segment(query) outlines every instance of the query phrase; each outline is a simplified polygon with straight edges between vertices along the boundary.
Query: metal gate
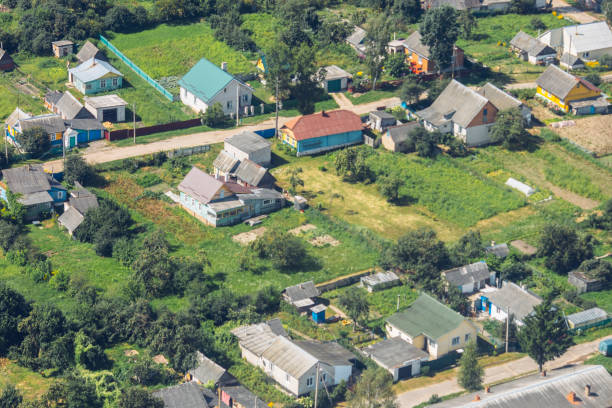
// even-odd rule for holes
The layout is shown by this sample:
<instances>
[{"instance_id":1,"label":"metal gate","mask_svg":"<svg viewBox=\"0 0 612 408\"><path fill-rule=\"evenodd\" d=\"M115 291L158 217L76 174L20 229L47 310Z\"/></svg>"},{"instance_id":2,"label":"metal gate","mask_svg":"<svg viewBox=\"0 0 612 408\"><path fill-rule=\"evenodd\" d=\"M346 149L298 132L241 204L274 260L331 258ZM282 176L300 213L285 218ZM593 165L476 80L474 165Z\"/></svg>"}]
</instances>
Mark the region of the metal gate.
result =
<instances>
[{"instance_id":1,"label":"metal gate","mask_svg":"<svg viewBox=\"0 0 612 408\"><path fill-rule=\"evenodd\" d=\"M412 364L409 364L409 365L402 367L399 368L398 373L398 380L400 380L406 378L410 378L412 375Z\"/></svg>"}]
</instances>

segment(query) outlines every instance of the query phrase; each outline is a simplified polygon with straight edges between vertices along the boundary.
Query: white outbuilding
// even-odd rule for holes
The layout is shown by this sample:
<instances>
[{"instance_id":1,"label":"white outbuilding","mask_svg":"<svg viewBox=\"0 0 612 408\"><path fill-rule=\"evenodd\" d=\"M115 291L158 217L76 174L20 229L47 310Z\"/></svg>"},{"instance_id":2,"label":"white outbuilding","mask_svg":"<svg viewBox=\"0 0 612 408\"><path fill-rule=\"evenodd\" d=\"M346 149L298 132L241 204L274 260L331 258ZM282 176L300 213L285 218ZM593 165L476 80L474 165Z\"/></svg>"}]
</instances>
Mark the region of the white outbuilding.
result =
<instances>
[{"instance_id":1,"label":"white outbuilding","mask_svg":"<svg viewBox=\"0 0 612 408\"><path fill-rule=\"evenodd\" d=\"M527 196L533 195L536 191L536 190L528 185L517 180L511 177L509 177L505 184L510 187L515 189L521 192Z\"/></svg>"}]
</instances>

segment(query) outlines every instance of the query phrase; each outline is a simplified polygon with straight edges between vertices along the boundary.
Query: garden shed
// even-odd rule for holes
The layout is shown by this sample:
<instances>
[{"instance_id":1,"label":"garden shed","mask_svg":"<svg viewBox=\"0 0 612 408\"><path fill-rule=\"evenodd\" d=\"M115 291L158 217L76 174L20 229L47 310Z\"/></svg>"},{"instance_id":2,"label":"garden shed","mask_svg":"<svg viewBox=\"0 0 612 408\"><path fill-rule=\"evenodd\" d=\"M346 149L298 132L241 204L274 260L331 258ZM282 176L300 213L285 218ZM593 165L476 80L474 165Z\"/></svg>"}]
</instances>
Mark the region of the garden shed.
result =
<instances>
[{"instance_id":1,"label":"garden shed","mask_svg":"<svg viewBox=\"0 0 612 408\"><path fill-rule=\"evenodd\" d=\"M589 274L582 271L575 270L568 273L568 282L572 285L577 288L578 293L583 293L587 292L598 291L602 289L604 284L603 280L589 275Z\"/></svg>"},{"instance_id":2,"label":"garden shed","mask_svg":"<svg viewBox=\"0 0 612 408\"><path fill-rule=\"evenodd\" d=\"M370 358L380 366L390 372L393 376L394 382L420 374L421 367L421 363L429 360L429 354L406 341L398 337L390 338L364 348L361 350L365 355Z\"/></svg>"},{"instance_id":3,"label":"garden shed","mask_svg":"<svg viewBox=\"0 0 612 408\"><path fill-rule=\"evenodd\" d=\"M580 312L569 315L566 317L569 328L573 330L579 330L577 329L585 330L592 327L601 326L605 325L611 322L612 320L606 311L598 307L594 307Z\"/></svg>"},{"instance_id":4,"label":"garden shed","mask_svg":"<svg viewBox=\"0 0 612 408\"><path fill-rule=\"evenodd\" d=\"M322 304L318 304L310 309L312 314L311 313L312 319L313 321L318 324L324 324L326 321L326 308L327 307Z\"/></svg>"},{"instance_id":5,"label":"garden shed","mask_svg":"<svg viewBox=\"0 0 612 408\"><path fill-rule=\"evenodd\" d=\"M53 53L56 58L62 58L69 55L73 53L74 49L74 42L67 40L61 40L52 42L52 47Z\"/></svg>"},{"instance_id":6,"label":"garden shed","mask_svg":"<svg viewBox=\"0 0 612 408\"><path fill-rule=\"evenodd\" d=\"M333 65L324 67L325 72L325 76L321 84L324 89L328 92L338 92L345 91L348 86L348 82L352 77L352 75L346 71L335 65Z\"/></svg>"},{"instance_id":7,"label":"garden shed","mask_svg":"<svg viewBox=\"0 0 612 408\"><path fill-rule=\"evenodd\" d=\"M371 128L376 130L381 131L389 127L397 125L397 119L390 113L383 110L377 110L369 113L369 121Z\"/></svg>"},{"instance_id":8,"label":"garden shed","mask_svg":"<svg viewBox=\"0 0 612 408\"><path fill-rule=\"evenodd\" d=\"M510 187L515 189L521 192L527 196L529 196L535 193L535 189L534 189L526 184L519 181L511 177L509 177L505 184Z\"/></svg>"},{"instance_id":9,"label":"garden shed","mask_svg":"<svg viewBox=\"0 0 612 408\"><path fill-rule=\"evenodd\" d=\"M361 280L361 285L369 292L371 292L394 286L401 284L399 277L392 271L385 272L379 272L375 274L362 277Z\"/></svg>"}]
</instances>

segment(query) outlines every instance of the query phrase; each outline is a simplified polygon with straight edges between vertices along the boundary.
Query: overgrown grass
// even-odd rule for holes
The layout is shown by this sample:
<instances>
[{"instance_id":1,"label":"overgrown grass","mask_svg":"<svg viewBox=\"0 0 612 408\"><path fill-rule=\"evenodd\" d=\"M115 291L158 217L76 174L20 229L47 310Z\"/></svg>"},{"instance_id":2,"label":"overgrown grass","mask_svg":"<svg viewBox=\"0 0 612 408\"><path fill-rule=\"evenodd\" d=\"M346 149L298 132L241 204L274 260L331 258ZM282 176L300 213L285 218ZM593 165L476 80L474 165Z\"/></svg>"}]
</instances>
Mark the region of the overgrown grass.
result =
<instances>
[{"instance_id":1,"label":"overgrown grass","mask_svg":"<svg viewBox=\"0 0 612 408\"><path fill-rule=\"evenodd\" d=\"M599 307L605 310L609 313L612 313L612 290L605 290L607 291L591 292L584 293L580 295L583 299L588 300L594 301Z\"/></svg>"},{"instance_id":2,"label":"overgrown grass","mask_svg":"<svg viewBox=\"0 0 612 408\"><path fill-rule=\"evenodd\" d=\"M46 392L50 386L55 380L51 378L44 378L40 373L35 373L28 369L17 365L16 363L4 358L0 358L0 393L7 385L14 385L20 392L26 401L36 399Z\"/></svg>"},{"instance_id":3,"label":"overgrown grass","mask_svg":"<svg viewBox=\"0 0 612 408\"><path fill-rule=\"evenodd\" d=\"M588 359L584 362L584 364L595 365L601 365L605 367L611 375L612 373L612 357L607 357L603 355L599 354L596 355Z\"/></svg>"},{"instance_id":4,"label":"overgrown grass","mask_svg":"<svg viewBox=\"0 0 612 408\"><path fill-rule=\"evenodd\" d=\"M157 79L170 76L182 76L203 57L218 65L222 62L228 62L228 71L234 74L254 72L255 68L242 53L235 50L228 45L215 39L212 28L206 21L183 25L174 25L162 24L154 28L135 33L125 34L115 34L111 40L115 46L149 75L153 78Z\"/></svg>"},{"instance_id":5,"label":"overgrown grass","mask_svg":"<svg viewBox=\"0 0 612 408\"><path fill-rule=\"evenodd\" d=\"M604 199L602 192L597 186L592 183L590 178L559 157L548 151L541 151L538 156L545 160L549 164L544 170L547 179L554 184L586 197L600 200Z\"/></svg>"},{"instance_id":6,"label":"overgrown grass","mask_svg":"<svg viewBox=\"0 0 612 408\"><path fill-rule=\"evenodd\" d=\"M267 50L272 48L275 46L277 39L277 34L283 23L274 15L266 13L253 13L251 14L242 14L243 21L242 28L249 30L252 34L251 35L252 40L256 43L257 47L262 50Z\"/></svg>"},{"instance_id":7,"label":"overgrown grass","mask_svg":"<svg viewBox=\"0 0 612 408\"><path fill-rule=\"evenodd\" d=\"M4 119L10 115L19 104L21 111L37 114L48 112L44 105L43 101L39 97L35 97L20 90L16 86L17 82L21 77L16 73L4 73L0 75L0 118Z\"/></svg>"},{"instance_id":8,"label":"overgrown grass","mask_svg":"<svg viewBox=\"0 0 612 408\"><path fill-rule=\"evenodd\" d=\"M355 96L350 93L346 93L346 95L351 102L356 105L369 103L377 101L383 99L390 98L397 95L397 90L374 90Z\"/></svg>"}]
</instances>

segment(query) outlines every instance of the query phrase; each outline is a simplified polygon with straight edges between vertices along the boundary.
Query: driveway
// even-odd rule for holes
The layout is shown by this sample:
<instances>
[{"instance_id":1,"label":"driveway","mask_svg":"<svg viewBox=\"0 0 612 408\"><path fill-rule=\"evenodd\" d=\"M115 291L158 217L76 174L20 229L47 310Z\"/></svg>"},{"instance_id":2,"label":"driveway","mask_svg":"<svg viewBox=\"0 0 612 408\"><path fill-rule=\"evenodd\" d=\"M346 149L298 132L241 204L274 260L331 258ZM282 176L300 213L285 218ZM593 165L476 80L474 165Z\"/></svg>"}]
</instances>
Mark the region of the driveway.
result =
<instances>
[{"instance_id":1,"label":"driveway","mask_svg":"<svg viewBox=\"0 0 612 408\"><path fill-rule=\"evenodd\" d=\"M578 9L574 7L562 0L553 0L552 6L554 10L561 14L578 23L588 23L601 20L584 11Z\"/></svg>"},{"instance_id":2,"label":"driveway","mask_svg":"<svg viewBox=\"0 0 612 408\"><path fill-rule=\"evenodd\" d=\"M257 124L240 127L239 129L217 130L202 132L179 136L146 144L138 144L130 146L118 147L108 143L103 147L97 144L91 148L86 149L82 156L88 162L92 164L96 164L145 155L163 151L168 151L181 148L213 144L223 142L224 139L240 131L251 131L267 129L274 127L274 119L272 118ZM393 97L366 104L346 106L344 109L350 110L359 115L364 114L376 109L379 106L397 106L400 102L400 98ZM49 171L60 172L63 168L63 159L46 162L43 166ZM279 127L293 118L291 117L279 117Z\"/></svg>"},{"instance_id":3,"label":"driveway","mask_svg":"<svg viewBox=\"0 0 612 408\"><path fill-rule=\"evenodd\" d=\"M463 391L456 379L444 381L420 388L408 391L397 396L397 400L400 408L410 408L426 401L434 394L442 396ZM526 375L538 370L538 365L529 357L527 356L520 359L494 366L485 369L484 383L487 384L497 383L503 380L519 376ZM549 370L570 364L581 363L591 355L597 352L597 347L600 341L604 339L612 338L612 335L594 341L573 346L562 356L546 364L545 369Z\"/></svg>"}]
</instances>

